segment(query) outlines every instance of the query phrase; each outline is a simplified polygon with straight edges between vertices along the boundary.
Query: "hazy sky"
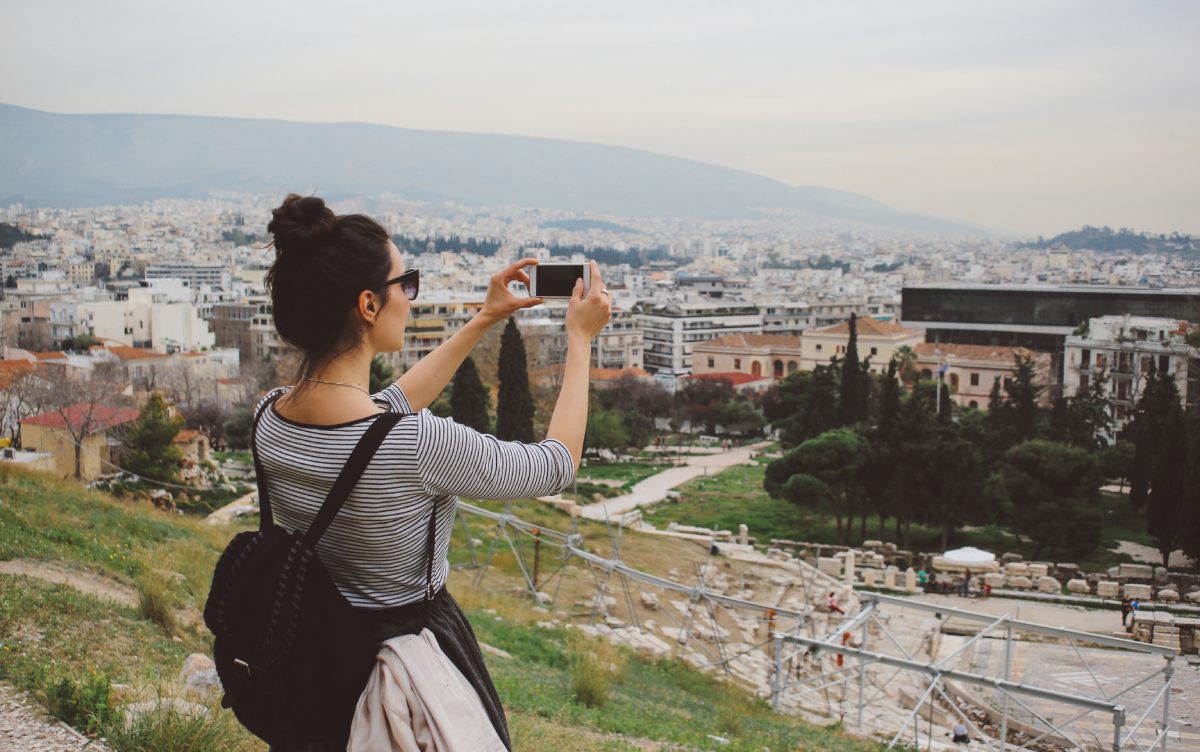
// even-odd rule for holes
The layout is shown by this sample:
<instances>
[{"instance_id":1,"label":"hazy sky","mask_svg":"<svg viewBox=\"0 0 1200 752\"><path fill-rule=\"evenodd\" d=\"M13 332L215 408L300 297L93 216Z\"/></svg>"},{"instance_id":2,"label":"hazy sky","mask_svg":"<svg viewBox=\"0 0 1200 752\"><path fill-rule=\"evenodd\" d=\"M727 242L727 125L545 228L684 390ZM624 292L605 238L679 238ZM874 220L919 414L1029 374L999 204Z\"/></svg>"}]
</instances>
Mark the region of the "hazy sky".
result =
<instances>
[{"instance_id":1,"label":"hazy sky","mask_svg":"<svg viewBox=\"0 0 1200 752\"><path fill-rule=\"evenodd\" d=\"M484 2L379 0L335 2L0 0L0 102L59 112L147 112L263 117L315 121L364 121L415 128L520 134L623 145L749 170L795 185L820 185L859 192L901 209L1027 233L1053 234L1085 223L1200 233L1200 2L1021 1L753 2Z\"/></svg>"}]
</instances>

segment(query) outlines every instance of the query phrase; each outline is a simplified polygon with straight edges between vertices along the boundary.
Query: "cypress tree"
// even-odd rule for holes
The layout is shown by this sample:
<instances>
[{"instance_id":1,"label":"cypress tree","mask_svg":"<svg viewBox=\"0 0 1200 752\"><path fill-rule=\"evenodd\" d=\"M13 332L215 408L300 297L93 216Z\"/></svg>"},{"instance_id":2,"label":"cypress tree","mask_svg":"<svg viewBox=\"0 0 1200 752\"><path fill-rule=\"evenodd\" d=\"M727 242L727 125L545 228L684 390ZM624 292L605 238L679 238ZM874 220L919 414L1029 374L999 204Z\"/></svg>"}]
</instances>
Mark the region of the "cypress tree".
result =
<instances>
[{"instance_id":1,"label":"cypress tree","mask_svg":"<svg viewBox=\"0 0 1200 752\"><path fill-rule=\"evenodd\" d=\"M488 433L490 429L490 397L480 378L476 365L471 357L467 357L454 375L449 403L451 415L456 422L466 425L482 433Z\"/></svg>"},{"instance_id":2,"label":"cypress tree","mask_svg":"<svg viewBox=\"0 0 1200 752\"><path fill-rule=\"evenodd\" d=\"M879 432L880 437L885 442L889 441L895 424L899 406L899 386L897 382L898 363L895 357L889 363L886 373L880 387L880 409Z\"/></svg>"},{"instance_id":3,"label":"cypress tree","mask_svg":"<svg viewBox=\"0 0 1200 752\"><path fill-rule=\"evenodd\" d=\"M1021 355L1015 355L1014 360L1013 377L1006 390L1012 411L1012 423L1016 443L1036 438L1037 430L1037 400L1044 388L1034 383L1035 374L1032 359Z\"/></svg>"},{"instance_id":4,"label":"cypress tree","mask_svg":"<svg viewBox=\"0 0 1200 752\"><path fill-rule=\"evenodd\" d=\"M173 481L177 476L182 453L174 444L174 439L184 424L183 418L172 418L163 397L157 392L152 392L140 411L139 416L123 437L124 450L122 455L127 468L140 476L157 481Z\"/></svg>"},{"instance_id":5,"label":"cypress tree","mask_svg":"<svg viewBox=\"0 0 1200 752\"><path fill-rule=\"evenodd\" d=\"M858 357L857 342L857 315L852 312L848 324L849 337L845 356L841 366L840 413L839 417L843 425L853 425L864 420L863 408L864 387L861 369L862 365Z\"/></svg>"},{"instance_id":6,"label":"cypress tree","mask_svg":"<svg viewBox=\"0 0 1200 752\"><path fill-rule=\"evenodd\" d=\"M1188 473L1188 442L1187 427L1182 411L1176 402L1175 408L1166 418L1159 452L1154 459L1146 511L1146 527L1162 557L1164 567L1168 565L1169 555L1179 544L1185 528L1185 514L1184 501L1187 494L1186 482Z\"/></svg>"},{"instance_id":7,"label":"cypress tree","mask_svg":"<svg viewBox=\"0 0 1200 752\"><path fill-rule=\"evenodd\" d=\"M502 335L498 363L498 375L499 387L496 426L496 435L499 439L527 442L533 442L533 420L534 409L528 381L527 358L523 341L514 319L510 316Z\"/></svg>"}]
</instances>

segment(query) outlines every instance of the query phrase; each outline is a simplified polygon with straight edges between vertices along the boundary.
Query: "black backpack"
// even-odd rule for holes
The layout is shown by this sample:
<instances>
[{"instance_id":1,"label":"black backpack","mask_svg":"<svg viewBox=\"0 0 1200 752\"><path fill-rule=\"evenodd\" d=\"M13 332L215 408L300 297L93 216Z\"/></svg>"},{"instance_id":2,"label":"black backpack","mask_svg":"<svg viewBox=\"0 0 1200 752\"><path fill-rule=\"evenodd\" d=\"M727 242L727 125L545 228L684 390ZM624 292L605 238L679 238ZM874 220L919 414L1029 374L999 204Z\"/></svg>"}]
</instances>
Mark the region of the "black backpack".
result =
<instances>
[{"instance_id":1,"label":"black backpack","mask_svg":"<svg viewBox=\"0 0 1200 752\"><path fill-rule=\"evenodd\" d=\"M390 412L380 414L360 439L306 533L289 532L273 522L265 477L256 451L254 457L261 512L260 530L237 534L217 561L203 620L214 635L214 660L224 691L222 706L231 709L246 728L275 748L290 749L315 740L345 745L358 699L374 666L378 643L364 636L364 626L355 608L339 593L314 548L340 509L385 437L403 414ZM271 398L255 418L251 445L261 416L276 398Z\"/></svg>"}]
</instances>

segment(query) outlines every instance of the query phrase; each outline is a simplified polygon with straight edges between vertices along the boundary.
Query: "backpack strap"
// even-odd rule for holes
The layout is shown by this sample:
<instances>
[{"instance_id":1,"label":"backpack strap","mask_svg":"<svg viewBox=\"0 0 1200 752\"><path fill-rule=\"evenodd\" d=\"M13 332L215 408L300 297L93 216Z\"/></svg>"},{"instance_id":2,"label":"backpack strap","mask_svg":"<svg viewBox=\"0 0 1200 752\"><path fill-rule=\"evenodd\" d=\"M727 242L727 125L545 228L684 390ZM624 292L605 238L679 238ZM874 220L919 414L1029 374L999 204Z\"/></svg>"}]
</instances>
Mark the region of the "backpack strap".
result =
<instances>
[{"instance_id":1,"label":"backpack strap","mask_svg":"<svg viewBox=\"0 0 1200 752\"><path fill-rule=\"evenodd\" d=\"M435 532L438 508L435 500L432 507L427 537L427 584L425 592L425 600L430 600L434 597L433 582L433 565L435 545Z\"/></svg>"},{"instance_id":2,"label":"backpack strap","mask_svg":"<svg viewBox=\"0 0 1200 752\"><path fill-rule=\"evenodd\" d=\"M262 416L280 396L285 393L281 388L268 398L254 417L252 425L250 447L254 465L260 510L260 530L265 530L273 524L273 518L271 510L266 479L256 447L256 439L258 426Z\"/></svg>"},{"instance_id":3,"label":"backpack strap","mask_svg":"<svg viewBox=\"0 0 1200 752\"><path fill-rule=\"evenodd\" d=\"M320 510L304 536L308 545L314 547L338 513L369 463L390 431L404 414L390 411L379 415L364 433L335 481Z\"/></svg>"}]
</instances>

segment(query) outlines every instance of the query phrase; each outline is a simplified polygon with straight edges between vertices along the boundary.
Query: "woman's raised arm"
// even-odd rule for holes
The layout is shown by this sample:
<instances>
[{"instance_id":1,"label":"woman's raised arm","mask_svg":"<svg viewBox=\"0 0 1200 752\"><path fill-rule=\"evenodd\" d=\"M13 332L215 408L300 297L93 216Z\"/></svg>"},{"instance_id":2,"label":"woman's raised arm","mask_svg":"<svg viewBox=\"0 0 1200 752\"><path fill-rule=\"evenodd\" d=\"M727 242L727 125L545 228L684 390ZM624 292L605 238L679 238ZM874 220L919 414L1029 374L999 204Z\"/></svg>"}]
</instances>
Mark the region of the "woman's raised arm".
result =
<instances>
[{"instance_id":1,"label":"woman's raised arm","mask_svg":"<svg viewBox=\"0 0 1200 752\"><path fill-rule=\"evenodd\" d=\"M543 303L543 298L517 298L507 288L512 281L518 281L528 286L529 279L524 267L538 263L536 259L525 257L492 276L483 309L456 333L419 361L398 379L397 383L407 398L414 412L427 407L435 401L466 358L491 326L505 319L515 311Z\"/></svg>"}]
</instances>

